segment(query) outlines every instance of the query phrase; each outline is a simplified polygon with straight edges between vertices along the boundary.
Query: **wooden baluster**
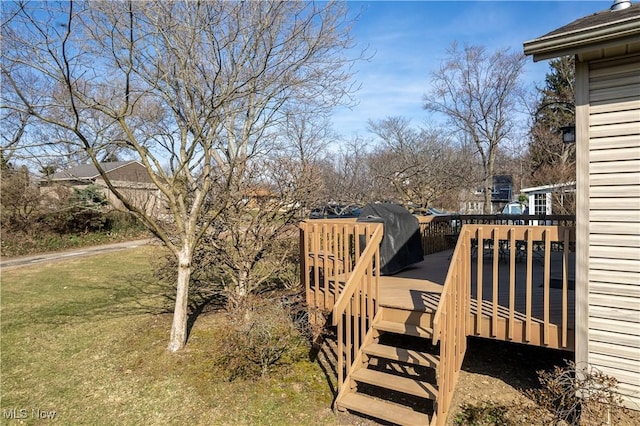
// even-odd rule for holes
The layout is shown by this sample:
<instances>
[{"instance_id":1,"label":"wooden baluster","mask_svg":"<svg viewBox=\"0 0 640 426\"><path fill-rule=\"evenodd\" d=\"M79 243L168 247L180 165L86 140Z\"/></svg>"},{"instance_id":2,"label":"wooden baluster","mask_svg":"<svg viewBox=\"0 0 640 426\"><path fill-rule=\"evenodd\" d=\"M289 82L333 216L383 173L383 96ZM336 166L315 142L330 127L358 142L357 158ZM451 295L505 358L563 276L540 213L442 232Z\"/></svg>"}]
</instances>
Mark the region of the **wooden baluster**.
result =
<instances>
[{"instance_id":1,"label":"wooden baluster","mask_svg":"<svg viewBox=\"0 0 640 426\"><path fill-rule=\"evenodd\" d=\"M351 270L351 248L350 244L351 244L350 230L348 229L348 225L344 224L343 227L343 233L344 255L345 262L343 265L342 271L344 275L346 280Z\"/></svg>"},{"instance_id":2,"label":"wooden baluster","mask_svg":"<svg viewBox=\"0 0 640 426\"><path fill-rule=\"evenodd\" d=\"M339 254L340 252L339 247L340 241L338 229L337 225L333 224L332 229L332 238L333 242L332 246L333 250L332 273L334 286L332 308L335 301L340 293L340 278L339 269L340 259Z\"/></svg>"},{"instance_id":3,"label":"wooden baluster","mask_svg":"<svg viewBox=\"0 0 640 426\"><path fill-rule=\"evenodd\" d=\"M346 327L345 315L341 313L342 321L338 322L337 327L337 351L336 356L338 363L337 367L338 385L338 390L340 390L344 384L344 358L345 354L344 341L344 331L343 327Z\"/></svg>"},{"instance_id":4,"label":"wooden baluster","mask_svg":"<svg viewBox=\"0 0 640 426\"><path fill-rule=\"evenodd\" d=\"M329 285L329 280L327 266L327 259L330 252L328 245L328 240L327 225L323 223L322 228L322 241L323 245L321 250L322 252L322 267L323 271L322 276L322 286L324 294L324 309L332 308L333 304L329 305L329 294L330 290Z\"/></svg>"},{"instance_id":5,"label":"wooden baluster","mask_svg":"<svg viewBox=\"0 0 640 426\"><path fill-rule=\"evenodd\" d=\"M551 251L550 230L547 226L544 231L544 279L543 283L544 289L543 307L544 313L544 331L543 342L545 345L549 345L550 322L550 315L549 311L550 305L550 278L551 260L550 262Z\"/></svg>"},{"instance_id":6,"label":"wooden baluster","mask_svg":"<svg viewBox=\"0 0 640 426\"><path fill-rule=\"evenodd\" d=\"M478 247L477 252L477 275L476 298L477 313L476 316L476 334L481 336L482 330L482 307L483 285L483 271L484 249L483 227L479 227L476 234Z\"/></svg>"},{"instance_id":7,"label":"wooden baluster","mask_svg":"<svg viewBox=\"0 0 640 426\"><path fill-rule=\"evenodd\" d=\"M499 228L494 228L493 233L493 263L492 286L492 310L491 333L492 338L497 336L496 332L498 321L498 281L499 275L498 271L500 252Z\"/></svg>"},{"instance_id":8,"label":"wooden baluster","mask_svg":"<svg viewBox=\"0 0 640 426\"><path fill-rule=\"evenodd\" d=\"M353 336L353 311L352 313L353 296L347 305L346 310L346 316L345 320L346 326L346 337L345 341L346 359L346 363L347 373L350 368L352 364Z\"/></svg>"},{"instance_id":9,"label":"wooden baluster","mask_svg":"<svg viewBox=\"0 0 640 426\"><path fill-rule=\"evenodd\" d=\"M509 246L510 250L509 255L510 272L509 277L509 314L508 335L508 339L513 340L514 327L515 299L515 278L517 247L515 235L515 228L509 228Z\"/></svg>"},{"instance_id":10,"label":"wooden baluster","mask_svg":"<svg viewBox=\"0 0 640 426\"><path fill-rule=\"evenodd\" d=\"M358 288L354 294L352 300L352 316L353 328L352 351L354 357L356 356L359 349L359 345L361 332L360 327L360 320L359 318L361 314L360 309L360 300L361 296L362 284L365 278L363 277L358 284ZM352 363L351 361L347 366L348 369L351 369Z\"/></svg>"},{"instance_id":11,"label":"wooden baluster","mask_svg":"<svg viewBox=\"0 0 640 426\"><path fill-rule=\"evenodd\" d=\"M314 259L313 265L314 283L314 305L316 308L320 307L320 293L319 260L320 242L318 228L317 224L313 224L312 243L312 248Z\"/></svg>"},{"instance_id":12,"label":"wooden baluster","mask_svg":"<svg viewBox=\"0 0 640 426\"><path fill-rule=\"evenodd\" d=\"M470 234L468 230L464 230L464 244L465 244L461 261L463 265L464 271L461 284L464 288L465 300L465 322L469 321L471 298L471 258L472 244ZM466 329L465 338L466 343L466 335L471 334L470 323L464 328Z\"/></svg>"},{"instance_id":13,"label":"wooden baluster","mask_svg":"<svg viewBox=\"0 0 640 426\"><path fill-rule=\"evenodd\" d=\"M563 281L562 288L562 347L566 349L567 345L568 319L568 279L569 257L569 229L564 229L563 242L562 281Z\"/></svg>"},{"instance_id":14,"label":"wooden baluster","mask_svg":"<svg viewBox=\"0 0 640 426\"><path fill-rule=\"evenodd\" d=\"M526 232L527 248L527 257L526 280L526 301L525 313L526 317L525 330L525 342L531 342L531 326L532 304L532 289L533 267L533 228L528 228Z\"/></svg>"}]
</instances>

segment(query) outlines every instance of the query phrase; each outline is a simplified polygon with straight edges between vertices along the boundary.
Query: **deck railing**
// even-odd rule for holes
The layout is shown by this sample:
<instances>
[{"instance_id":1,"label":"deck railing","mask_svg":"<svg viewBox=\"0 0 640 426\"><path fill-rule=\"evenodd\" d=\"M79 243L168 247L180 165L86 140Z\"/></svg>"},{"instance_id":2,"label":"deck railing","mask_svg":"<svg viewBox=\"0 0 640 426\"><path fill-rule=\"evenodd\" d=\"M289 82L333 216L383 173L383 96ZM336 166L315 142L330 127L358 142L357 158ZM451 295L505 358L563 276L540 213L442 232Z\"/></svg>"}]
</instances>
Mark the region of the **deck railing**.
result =
<instances>
[{"instance_id":1,"label":"deck railing","mask_svg":"<svg viewBox=\"0 0 640 426\"><path fill-rule=\"evenodd\" d=\"M470 268L471 240L469 231L464 227L452 256L446 280L442 290L438 307L434 315L433 328L433 344L440 342L440 363L437 370L438 390L435 411L437 425L444 425L450 406L459 372L461 368L466 348L467 327L469 307L470 287Z\"/></svg>"},{"instance_id":2,"label":"deck railing","mask_svg":"<svg viewBox=\"0 0 640 426\"><path fill-rule=\"evenodd\" d=\"M569 340L569 320L573 317L570 306L573 302L569 289L575 282L572 260L575 249L575 226L475 225L465 225L461 237L470 247L476 259L470 278L472 296L471 312L475 320L466 327L469 334L506 340L512 340L544 346L572 349L573 342ZM499 335L506 326L505 335ZM505 327L499 326L502 321ZM555 340L551 342L552 335Z\"/></svg>"},{"instance_id":3,"label":"deck railing","mask_svg":"<svg viewBox=\"0 0 640 426\"><path fill-rule=\"evenodd\" d=\"M330 219L304 222L300 224L301 240L301 261L302 279L305 284L308 306L320 309L322 313L331 312L332 323L337 329L337 361L338 390L342 389L346 373L351 367L360 348L377 310L379 289L379 283L377 267L380 263L380 244L383 234L383 225L379 223L364 223L353 220L342 220Z\"/></svg>"},{"instance_id":4,"label":"deck railing","mask_svg":"<svg viewBox=\"0 0 640 426\"><path fill-rule=\"evenodd\" d=\"M425 255L455 248L458 236L463 225L468 224L517 225L544 226L571 226L575 227L575 216L567 215L463 215L450 214L445 215L417 216L419 222L424 252Z\"/></svg>"},{"instance_id":5,"label":"deck railing","mask_svg":"<svg viewBox=\"0 0 640 426\"><path fill-rule=\"evenodd\" d=\"M351 271L360 255L361 250L373 231L352 219L339 220L333 219L331 220L311 220L300 223L301 281L305 286L307 303L311 306L327 311L331 310L337 296L336 288L346 281L346 277Z\"/></svg>"},{"instance_id":6,"label":"deck railing","mask_svg":"<svg viewBox=\"0 0 640 426\"><path fill-rule=\"evenodd\" d=\"M382 224L377 224L371 237L358 260L345 285L334 305L332 313L333 325L337 327L337 342L338 364L337 368L338 384L338 392L343 388L346 374L351 369L378 309L379 275L376 269L380 264L380 244L383 234L383 228Z\"/></svg>"}]
</instances>

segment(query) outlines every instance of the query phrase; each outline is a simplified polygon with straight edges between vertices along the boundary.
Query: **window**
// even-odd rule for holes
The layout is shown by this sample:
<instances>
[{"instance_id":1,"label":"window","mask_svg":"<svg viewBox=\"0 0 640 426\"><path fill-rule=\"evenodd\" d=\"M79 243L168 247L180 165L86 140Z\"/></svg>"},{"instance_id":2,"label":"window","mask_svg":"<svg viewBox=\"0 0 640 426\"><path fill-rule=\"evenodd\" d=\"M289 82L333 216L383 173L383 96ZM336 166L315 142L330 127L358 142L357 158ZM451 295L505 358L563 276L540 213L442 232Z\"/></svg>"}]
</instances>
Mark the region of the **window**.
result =
<instances>
[{"instance_id":1,"label":"window","mask_svg":"<svg viewBox=\"0 0 640 426\"><path fill-rule=\"evenodd\" d=\"M547 195L543 193L541 194L534 194L534 214L537 215L543 215L547 213L547 204L546 206L547 199Z\"/></svg>"}]
</instances>

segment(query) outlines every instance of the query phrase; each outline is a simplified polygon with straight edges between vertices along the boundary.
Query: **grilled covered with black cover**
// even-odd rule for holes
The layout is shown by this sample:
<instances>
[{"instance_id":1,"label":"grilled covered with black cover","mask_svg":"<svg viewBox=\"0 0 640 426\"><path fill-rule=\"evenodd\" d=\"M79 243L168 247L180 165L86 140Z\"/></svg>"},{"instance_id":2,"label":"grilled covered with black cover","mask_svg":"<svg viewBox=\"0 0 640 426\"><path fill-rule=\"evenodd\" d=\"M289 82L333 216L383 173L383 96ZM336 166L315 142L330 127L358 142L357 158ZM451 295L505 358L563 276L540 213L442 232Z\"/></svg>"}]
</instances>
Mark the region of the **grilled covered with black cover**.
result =
<instances>
[{"instance_id":1,"label":"grilled covered with black cover","mask_svg":"<svg viewBox=\"0 0 640 426\"><path fill-rule=\"evenodd\" d=\"M363 208L357 220L359 222L382 222L384 226L384 234L380 249L380 275L392 275L413 264L422 261L424 257L418 220L408 210L396 204L378 203L376 204L369 204Z\"/></svg>"}]
</instances>

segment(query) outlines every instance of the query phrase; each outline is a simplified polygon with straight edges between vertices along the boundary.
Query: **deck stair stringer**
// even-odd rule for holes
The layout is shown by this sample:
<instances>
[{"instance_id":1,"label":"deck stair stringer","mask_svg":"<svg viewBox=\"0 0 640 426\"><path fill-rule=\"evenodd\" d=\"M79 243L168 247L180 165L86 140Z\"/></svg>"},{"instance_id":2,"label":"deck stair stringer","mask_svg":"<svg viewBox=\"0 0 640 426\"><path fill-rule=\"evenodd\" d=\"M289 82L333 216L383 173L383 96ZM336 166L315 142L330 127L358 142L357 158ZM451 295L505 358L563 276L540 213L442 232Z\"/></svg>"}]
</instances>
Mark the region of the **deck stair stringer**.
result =
<instances>
[{"instance_id":1,"label":"deck stair stringer","mask_svg":"<svg viewBox=\"0 0 640 426\"><path fill-rule=\"evenodd\" d=\"M436 418L434 412L438 391L436 380L439 363L439 346L432 345L433 330L432 326L433 312L418 312L410 310L381 306L346 377L345 383L336 398L335 408L339 410L348 410L401 425L436 425Z\"/></svg>"}]
</instances>

